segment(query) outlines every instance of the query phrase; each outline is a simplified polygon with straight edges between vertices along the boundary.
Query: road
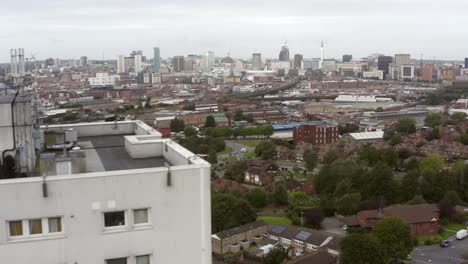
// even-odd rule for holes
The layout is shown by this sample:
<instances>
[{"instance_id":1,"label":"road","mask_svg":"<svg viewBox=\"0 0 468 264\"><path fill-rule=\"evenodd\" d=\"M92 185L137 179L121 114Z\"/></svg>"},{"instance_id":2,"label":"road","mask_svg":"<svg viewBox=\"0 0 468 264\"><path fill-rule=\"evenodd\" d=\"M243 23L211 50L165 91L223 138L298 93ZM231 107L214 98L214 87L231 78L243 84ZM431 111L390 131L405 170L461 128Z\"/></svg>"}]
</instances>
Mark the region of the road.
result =
<instances>
[{"instance_id":1,"label":"road","mask_svg":"<svg viewBox=\"0 0 468 264\"><path fill-rule=\"evenodd\" d=\"M465 263L461 256L468 254L468 238L461 240L456 240L454 236L448 239L452 242L451 247L443 248L438 245L424 246L417 247L413 250L412 255L412 263L417 264L458 264Z\"/></svg>"},{"instance_id":2,"label":"road","mask_svg":"<svg viewBox=\"0 0 468 264\"><path fill-rule=\"evenodd\" d=\"M235 156L237 160L239 160L243 158L244 155L245 154L240 151L242 148L246 148L247 152L250 152L255 150L255 148L253 147L248 147L240 143L235 140L225 140L226 146L230 147L232 149L231 153L222 155L219 155L219 157L224 157L222 156L228 157L236 155Z\"/></svg>"}]
</instances>

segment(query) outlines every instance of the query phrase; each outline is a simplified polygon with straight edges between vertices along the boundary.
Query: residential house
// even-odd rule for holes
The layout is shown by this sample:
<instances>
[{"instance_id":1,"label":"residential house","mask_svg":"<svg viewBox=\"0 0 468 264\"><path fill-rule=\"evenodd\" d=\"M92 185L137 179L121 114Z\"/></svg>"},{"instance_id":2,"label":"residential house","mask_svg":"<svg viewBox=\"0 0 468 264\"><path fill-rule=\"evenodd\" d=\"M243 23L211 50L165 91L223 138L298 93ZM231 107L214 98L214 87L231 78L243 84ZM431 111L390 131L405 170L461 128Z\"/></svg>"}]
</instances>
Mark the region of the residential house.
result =
<instances>
[{"instance_id":1,"label":"residential house","mask_svg":"<svg viewBox=\"0 0 468 264\"><path fill-rule=\"evenodd\" d=\"M413 236L429 236L438 234L439 228L439 210L437 206L432 204L420 204L418 205L401 205L386 207L381 209L360 211L354 216L344 218L339 221L348 226L358 226L364 228L372 228L374 224L380 220L390 217L400 217L405 223L409 224L411 228L411 232Z\"/></svg>"},{"instance_id":2,"label":"residential house","mask_svg":"<svg viewBox=\"0 0 468 264\"><path fill-rule=\"evenodd\" d=\"M248 168L245 173L244 182L257 185L264 186L268 185L272 183L275 176L277 176L278 170L278 165L272 161L267 161L260 159L252 159L248 161Z\"/></svg>"},{"instance_id":3,"label":"residential house","mask_svg":"<svg viewBox=\"0 0 468 264\"><path fill-rule=\"evenodd\" d=\"M242 249L246 249L253 243L259 244L268 230L268 226L265 222L261 221L255 221L257 222L250 223L213 234L211 238L212 240L212 252L216 254L221 255L228 253L234 253L238 252Z\"/></svg>"},{"instance_id":4,"label":"residential house","mask_svg":"<svg viewBox=\"0 0 468 264\"><path fill-rule=\"evenodd\" d=\"M286 249L290 249L290 254L294 256L298 256L303 254L312 252L316 252L320 250L324 250L330 253L337 255L339 254L337 250L336 243L330 243L335 239L340 239L336 237L324 232L313 230L301 228L293 227L287 227L280 225L273 225L268 231L268 238L274 241L277 241L278 245ZM329 245L331 245L331 249L330 251Z\"/></svg>"},{"instance_id":5,"label":"residential house","mask_svg":"<svg viewBox=\"0 0 468 264\"><path fill-rule=\"evenodd\" d=\"M290 192L299 192L297 191L304 192L309 195L315 193L314 187L312 181L308 180L302 181L297 180L293 178L283 178L285 179L275 181L269 185L264 188L266 192L273 193L277 187L278 188L280 186L284 186L287 191Z\"/></svg>"},{"instance_id":6,"label":"residential house","mask_svg":"<svg viewBox=\"0 0 468 264\"><path fill-rule=\"evenodd\" d=\"M249 189L240 183L239 183L235 181L223 178L218 178L211 182L212 190L219 191L225 189L226 189L232 192L233 191L237 191L241 193L245 193L249 191Z\"/></svg>"}]
</instances>

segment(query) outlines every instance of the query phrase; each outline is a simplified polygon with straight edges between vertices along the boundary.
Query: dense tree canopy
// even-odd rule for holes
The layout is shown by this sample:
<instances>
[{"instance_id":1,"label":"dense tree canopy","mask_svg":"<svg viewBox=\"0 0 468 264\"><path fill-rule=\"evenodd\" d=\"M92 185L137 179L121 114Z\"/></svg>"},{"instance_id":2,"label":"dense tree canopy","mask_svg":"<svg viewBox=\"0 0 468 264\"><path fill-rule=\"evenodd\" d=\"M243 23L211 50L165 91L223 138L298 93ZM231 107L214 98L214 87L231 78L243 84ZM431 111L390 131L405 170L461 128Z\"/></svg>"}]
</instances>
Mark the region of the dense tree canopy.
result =
<instances>
[{"instance_id":1,"label":"dense tree canopy","mask_svg":"<svg viewBox=\"0 0 468 264\"><path fill-rule=\"evenodd\" d=\"M433 112L434 113L429 113L426 117L424 121L426 126L432 127L433 128L442 124L442 115L441 113Z\"/></svg>"},{"instance_id":2,"label":"dense tree canopy","mask_svg":"<svg viewBox=\"0 0 468 264\"><path fill-rule=\"evenodd\" d=\"M234 227L255 221L256 219L256 213L247 201L243 199L233 195L229 193L221 193L214 192L212 195L212 232L214 233Z\"/></svg>"},{"instance_id":3,"label":"dense tree canopy","mask_svg":"<svg viewBox=\"0 0 468 264\"><path fill-rule=\"evenodd\" d=\"M372 230L372 234L380 241L385 253L386 259L388 261L395 259L405 259L410 252L412 251L413 247L413 238L412 238L410 226L402 221L400 218L395 217L391 217L379 221L375 224Z\"/></svg>"},{"instance_id":4,"label":"dense tree canopy","mask_svg":"<svg viewBox=\"0 0 468 264\"><path fill-rule=\"evenodd\" d=\"M185 127L185 124L183 120L181 119L176 118L172 120L171 120L170 124L170 128L171 132L173 132L177 133L183 131Z\"/></svg>"},{"instance_id":5,"label":"dense tree canopy","mask_svg":"<svg viewBox=\"0 0 468 264\"><path fill-rule=\"evenodd\" d=\"M387 263L383 249L381 243L374 237L368 234L351 234L344 238L340 245L341 249L340 256L340 264L385 264Z\"/></svg>"},{"instance_id":6,"label":"dense tree canopy","mask_svg":"<svg viewBox=\"0 0 468 264\"><path fill-rule=\"evenodd\" d=\"M255 147L255 152L256 156L261 158L265 160L271 160L275 158L277 154L276 150L276 146L273 142L269 141L263 141Z\"/></svg>"},{"instance_id":7,"label":"dense tree canopy","mask_svg":"<svg viewBox=\"0 0 468 264\"><path fill-rule=\"evenodd\" d=\"M206 128L211 127L216 127L216 123L215 119L212 115L208 115L206 118L204 127Z\"/></svg>"},{"instance_id":8,"label":"dense tree canopy","mask_svg":"<svg viewBox=\"0 0 468 264\"><path fill-rule=\"evenodd\" d=\"M399 119L396 125L396 131L397 131L404 134L411 134L416 132L416 120L413 118L408 117L404 117Z\"/></svg>"},{"instance_id":9,"label":"dense tree canopy","mask_svg":"<svg viewBox=\"0 0 468 264\"><path fill-rule=\"evenodd\" d=\"M256 187L252 189L246 194L246 198L249 202L254 208L262 208L266 206L267 204L267 195L263 188L257 187Z\"/></svg>"}]
</instances>

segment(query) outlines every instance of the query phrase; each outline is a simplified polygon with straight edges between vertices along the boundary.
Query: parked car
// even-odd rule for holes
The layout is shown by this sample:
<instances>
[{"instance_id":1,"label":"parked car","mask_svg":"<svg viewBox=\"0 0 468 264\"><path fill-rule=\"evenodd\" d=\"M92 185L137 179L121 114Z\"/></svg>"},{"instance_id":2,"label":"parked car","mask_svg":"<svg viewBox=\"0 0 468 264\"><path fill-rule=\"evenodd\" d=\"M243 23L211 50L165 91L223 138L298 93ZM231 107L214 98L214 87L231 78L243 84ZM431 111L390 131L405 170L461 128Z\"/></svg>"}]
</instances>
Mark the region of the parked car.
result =
<instances>
[{"instance_id":1,"label":"parked car","mask_svg":"<svg viewBox=\"0 0 468 264\"><path fill-rule=\"evenodd\" d=\"M459 230L456 234L456 239L461 240L468 236L468 231L466 229L463 229Z\"/></svg>"},{"instance_id":2,"label":"parked car","mask_svg":"<svg viewBox=\"0 0 468 264\"><path fill-rule=\"evenodd\" d=\"M440 246L446 248L444 247L449 247L451 244L451 242L447 240L443 240L440 242Z\"/></svg>"}]
</instances>

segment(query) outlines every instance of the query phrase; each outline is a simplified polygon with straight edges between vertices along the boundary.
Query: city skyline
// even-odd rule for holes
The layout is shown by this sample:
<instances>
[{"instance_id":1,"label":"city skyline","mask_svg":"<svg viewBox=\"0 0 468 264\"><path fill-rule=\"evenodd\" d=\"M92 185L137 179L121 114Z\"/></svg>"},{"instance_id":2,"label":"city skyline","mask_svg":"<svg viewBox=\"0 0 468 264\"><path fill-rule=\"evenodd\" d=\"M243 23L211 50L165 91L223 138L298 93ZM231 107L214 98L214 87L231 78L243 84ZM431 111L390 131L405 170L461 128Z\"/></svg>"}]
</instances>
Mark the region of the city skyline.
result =
<instances>
[{"instance_id":1,"label":"city skyline","mask_svg":"<svg viewBox=\"0 0 468 264\"><path fill-rule=\"evenodd\" d=\"M124 1L100 1L91 5L89 0L53 2L47 5L28 0L12 3L5 7L6 11L0 19L0 23L7 25L0 35L0 57L1 62L9 62L8 49L16 47L24 47L28 58L33 53L39 59L53 57L78 59L84 55L92 59L116 59L118 54L125 54L132 50L143 50L146 55L150 55L154 46L160 47L163 58L194 53L202 54L211 49L219 57L229 54L236 58L250 58L252 53L260 52L264 58L276 58L283 43L287 41L292 54L303 54L305 58L320 57L320 41L326 41L325 57L338 58L345 54L352 54L355 59L375 53L390 55L398 53L409 53L416 58L423 54L425 59L463 60L468 52L464 44L468 39L457 28L464 23L464 11L468 7L468 3L460 0L451 0L450 4L425 0L407 1L345 1L341 0L327 1L298 1L291 7L280 1L270 1L267 6L262 3L215 1L207 0L194 3L181 0L169 3L164 3L141 0L131 4ZM451 14L449 20L442 14Z\"/></svg>"}]
</instances>

